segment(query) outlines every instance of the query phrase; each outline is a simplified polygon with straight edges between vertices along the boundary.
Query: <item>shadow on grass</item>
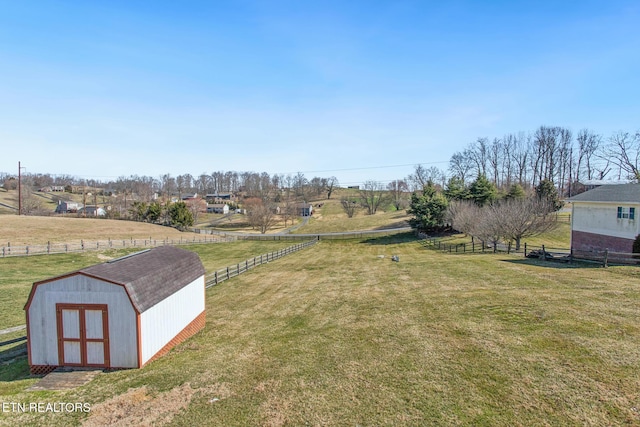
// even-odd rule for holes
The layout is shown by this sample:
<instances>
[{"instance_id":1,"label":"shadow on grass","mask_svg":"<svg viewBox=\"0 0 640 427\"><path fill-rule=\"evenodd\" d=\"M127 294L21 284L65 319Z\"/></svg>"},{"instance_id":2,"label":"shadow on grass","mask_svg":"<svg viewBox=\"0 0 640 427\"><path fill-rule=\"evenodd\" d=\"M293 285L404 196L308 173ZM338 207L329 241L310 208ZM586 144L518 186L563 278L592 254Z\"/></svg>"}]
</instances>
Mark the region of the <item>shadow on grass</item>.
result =
<instances>
[{"instance_id":1,"label":"shadow on grass","mask_svg":"<svg viewBox=\"0 0 640 427\"><path fill-rule=\"evenodd\" d=\"M399 221L392 223L381 226L374 228L374 230L382 230L398 228L408 227L409 225L408 221Z\"/></svg>"},{"instance_id":2,"label":"shadow on grass","mask_svg":"<svg viewBox=\"0 0 640 427\"><path fill-rule=\"evenodd\" d=\"M22 380L31 378L30 371L28 363L28 359L26 355L23 355L10 360L0 362L0 382L5 382Z\"/></svg>"},{"instance_id":3,"label":"shadow on grass","mask_svg":"<svg viewBox=\"0 0 640 427\"><path fill-rule=\"evenodd\" d=\"M515 264L536 266L548 268L563 269L596 269L603 268L601 263L591 262L579 260L575 260L571 263L564 261L545 260L537 259L524 258L522 259L502 259L501 261Z\"/></svg>"},{"instance_id":4,"label":"shadow on grass","mask_svg":"<svg viewBox=\"0 0 640 427\"><path fill-rule=\"evenodd\" d=\"M359 243L365 244L374 245L383 245L405 243L414 242L419 240L417 236L412 232L401 233L392 235L373 238L365 239Z\"/></svg>"}]
</instances>

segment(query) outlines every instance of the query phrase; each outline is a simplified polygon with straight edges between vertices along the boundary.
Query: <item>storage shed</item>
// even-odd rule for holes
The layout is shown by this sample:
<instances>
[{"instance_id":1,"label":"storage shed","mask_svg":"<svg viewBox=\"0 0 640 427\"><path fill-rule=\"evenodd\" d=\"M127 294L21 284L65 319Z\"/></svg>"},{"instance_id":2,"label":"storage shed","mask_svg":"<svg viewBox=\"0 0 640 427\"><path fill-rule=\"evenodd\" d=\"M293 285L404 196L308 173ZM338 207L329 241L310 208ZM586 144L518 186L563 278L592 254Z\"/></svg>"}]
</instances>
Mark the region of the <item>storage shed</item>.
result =
<instances>
[{"instance_id":1,"label":"storage shed","mask_svg":"<svg viewBox=\"0 0 640 427\"><path fill-rule=\"evenodd\" d=\"M111 368L138 368L169 351L173 347L202 329L205 324L205 291L204 268L197 254L170 246L164 246L143 251L56 277L34 283L25 307L27 322L27 340L29 363L32 374L45 374L60 366Z\"/></svg>"}]
</instances>

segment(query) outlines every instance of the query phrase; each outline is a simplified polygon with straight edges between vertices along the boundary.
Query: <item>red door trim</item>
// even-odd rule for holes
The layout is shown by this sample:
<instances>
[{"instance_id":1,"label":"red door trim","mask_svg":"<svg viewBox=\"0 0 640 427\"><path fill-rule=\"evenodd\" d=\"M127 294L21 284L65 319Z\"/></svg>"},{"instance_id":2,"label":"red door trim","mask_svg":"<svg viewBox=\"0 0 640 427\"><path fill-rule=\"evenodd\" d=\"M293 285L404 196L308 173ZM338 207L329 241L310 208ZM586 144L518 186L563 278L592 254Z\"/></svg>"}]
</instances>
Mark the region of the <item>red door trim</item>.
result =
<instances>
[{"instance_id":1,"label":"red door trim","mask_svg":"<svg viewBox=\"0 0 640 427\"><path fill-rule=\"evenodd\" d=\"M57 329L58 347L58 360L60 366L76 366L97 367L110 368L109 336L108 321L108 306L105 304L80 304L56 303L56 310ZM79 327L80 329L79 338L63 338L62 310L69 310L78 310L79 314ZM103 338L99 339L86 337L86 323L85 310L100 310L102 314ZM104 364L91 364L87 363L87 342L103 342ZM79 342L81 351L81 362L78 364L64 363L64 341L71 342Z\"/></svg>"}]
</instances>

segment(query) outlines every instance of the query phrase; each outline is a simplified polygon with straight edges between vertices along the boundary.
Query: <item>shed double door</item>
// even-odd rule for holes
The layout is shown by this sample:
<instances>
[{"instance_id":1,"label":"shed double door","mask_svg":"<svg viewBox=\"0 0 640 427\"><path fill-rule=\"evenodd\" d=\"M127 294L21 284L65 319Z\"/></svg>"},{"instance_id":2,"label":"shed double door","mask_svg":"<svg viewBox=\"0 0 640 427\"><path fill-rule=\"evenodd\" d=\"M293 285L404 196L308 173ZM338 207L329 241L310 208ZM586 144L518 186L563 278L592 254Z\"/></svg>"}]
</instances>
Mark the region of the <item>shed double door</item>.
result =
<instances>
[{"instance_id":1,"label":"shed double door","mask_svg":"<svg viewBox=\"0 0 640 427\"><path fill-rule=\"evenodd\" d=\"M59 365L66 366L109 367L109 348L108 315L107 305L95 304L56 304Z\"/></svg>"}]
</instances>

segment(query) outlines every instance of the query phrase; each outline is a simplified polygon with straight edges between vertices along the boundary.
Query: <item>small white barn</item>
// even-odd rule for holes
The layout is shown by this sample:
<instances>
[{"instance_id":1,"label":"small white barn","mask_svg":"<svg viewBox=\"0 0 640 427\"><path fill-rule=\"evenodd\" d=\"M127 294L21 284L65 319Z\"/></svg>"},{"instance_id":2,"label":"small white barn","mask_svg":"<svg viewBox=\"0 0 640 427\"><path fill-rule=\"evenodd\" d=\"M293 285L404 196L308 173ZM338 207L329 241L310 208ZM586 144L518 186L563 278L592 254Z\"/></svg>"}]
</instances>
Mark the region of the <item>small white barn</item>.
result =
<instances>
[{"instance_id":1,"label":"small white barn","mask_svg":"<svg viewBox=\"0 0 640 427\"><path fill-rule=\"evenodd\" d=\"M589 251L609 249L610 251L631 253L634 239L640 232L640 184L621 184L619 185L602 185L568 199L572 204L571 227L571 246L574 250L583 251Z\"/></svg>"},{"instance_id":2,"label":"small white barn","mask_svg":"<svg viewBox=\"0 0 640 427\"><path fill-rule=\"evenodd\" d=\"M34 283L25 307L27 323L27 342L29 363L32 374L45 374L60 366L111 368L139 368L168 351L203 328L205 324L205 289L204 268L197 254L171 246L164 246L143 251L56 277Z\"/></svg>"}]
</instances>

